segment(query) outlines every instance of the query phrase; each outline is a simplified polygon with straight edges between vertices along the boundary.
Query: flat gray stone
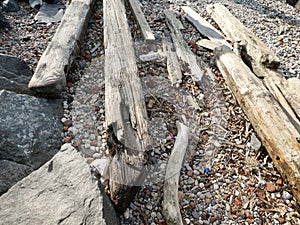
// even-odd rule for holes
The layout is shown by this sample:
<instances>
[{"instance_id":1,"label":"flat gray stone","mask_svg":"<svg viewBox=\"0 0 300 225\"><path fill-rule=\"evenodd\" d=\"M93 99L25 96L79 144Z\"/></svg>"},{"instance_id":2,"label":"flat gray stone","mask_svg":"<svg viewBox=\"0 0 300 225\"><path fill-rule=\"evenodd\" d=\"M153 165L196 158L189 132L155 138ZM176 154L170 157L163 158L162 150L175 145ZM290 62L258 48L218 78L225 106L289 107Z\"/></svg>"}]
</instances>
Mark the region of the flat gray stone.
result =
<instances>
[{"instance_id":1,"label":"flat gray stone","mask_svg":"<svg viewBox=\"0 0 300 225\"><path fill-rule=\"evenodd\" d=\"M51 23L60 22L63 17L64 13L65 6L64 5L52 4L46 4L44 3L41 7L39 11L35 17L35 21L36 20L41 23Z\"/></svg>"},{"instance_id":2,"label":"flat gray stone","mask_svg":"<svg viewBox=\"0 0 300 225\"><path fill-rule=\"evenodd\" d=\"M102 225L106 224L117 225L119 222L115 213L106 196L103 195L103 189L96 179L91 173L91 169L82 156L69 144L65 144L57 154L48 162L12 187L9 191L0 197L0 212L1 224L20 225L56 225L79 225L83 224L88 225ZM107 220L105 222L105 214L109 214Z\"/></svg>"},{"instance_id":3,"label":"flat gray stone","mask_svg":"<svg viewBox=\"0 0 300 225\"><path fill-rule=\"evenodd\" d=\"M18 4L15 0L4 0L2 4L2 10L6 12L16 12L20 10L20 8Z\"/></svg>"},{"instance_id":4,"label":"flat gray stone","mask_svg":"<svg viewBox=\"0 0 300 225\"><path fill-rule=\"evenodd\" d=\"M62 125L60 120L63 115L63 111L62 100L36 98L36 97L14 93L9 91L2 90L0 93L0 161L5 160L17 163L31 168L31 171L36 169L49 160L55 154L59 151L61 144L61 137ZM0 182L0 186L1 194L11 186L7 186L4 184L14 184L21 178L22 178L30 173L28 172L21 171L20 175L12 174L20 172L20 170L12 171L11 176L6 173L6 177L12 177L11 181L4 183ZM5 178L0 177L0 180ZM3 174L3 170L0 174Z\"/></svg>"},{"instance_id":5,"label":"flat gray stone","mask_svg":"<svg viewBox=\"0 0 300 225\"><path fill-rule=\"evenodd\" d=\"M21 59L20 58L4 54L0 54L0 90L6 90L27 94L32 94L32 91L29 90L28 85L29 82L33 74L26 62Z\"/></svg>"}]
</instances>

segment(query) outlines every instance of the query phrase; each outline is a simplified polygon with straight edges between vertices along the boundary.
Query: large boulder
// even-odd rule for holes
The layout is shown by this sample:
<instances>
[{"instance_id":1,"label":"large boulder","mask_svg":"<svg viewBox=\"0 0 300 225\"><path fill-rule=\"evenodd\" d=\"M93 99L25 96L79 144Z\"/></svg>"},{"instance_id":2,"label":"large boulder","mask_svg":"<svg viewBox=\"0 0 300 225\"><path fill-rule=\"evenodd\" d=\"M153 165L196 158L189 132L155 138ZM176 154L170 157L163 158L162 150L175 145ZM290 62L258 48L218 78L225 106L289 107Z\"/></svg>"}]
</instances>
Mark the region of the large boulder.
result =
<instances>
[{"instance_id":1,"label":"large boulder","mask_svg":"<svg viewBox=\"0 0 300 225\"><path fill-rule=\"evenodd\" d=\"M61 135L62 125L60 121L63 114L62 100L50 99L43 99L2 90L0 93L0 165L0 169L3 169L3 165L11 164L4 171L0 171L0 181L7 180L4 182L0 182L0 195L19 180L30 173L31 171L36 169L46 162L55 154L59 151L61 144Z\"/></svg>"},{"instance_id":2,"label":"large boulder","mask_svg":"<svg viewBox=\"0 0 300 225\"><path fill-rule=\"evenodd\" d=\"M7 90L15 92L28 94L32 94L28 87L28 84L33 74L26 62L21 59L20 58L4 54L0 54L0 90Z\"/></svg>"},{"instance_id":3,"label":"large boulder","mask_svg":"<svg viewBox=\"0 0 300 225\"><path fill-rule=\"evenodd\" d=\"M105 195L102 187L92 173L90 167L78 152L69 144L65 144L57 154L48 162L39 169L35 171L12 187L9 191L0 197L0 212L1 224L20 225L41 225L78 225L82 224L89 225L100 225L105 224L118 225L119 221L113 208Z\"/></svg>"},{"instance_id":4,"label":"large boulder","mask_svg":"<svg viewBox=\"0 0 300 225\"><path fill-rule=\"evenodd\" d=\"M1 11L1 7L0 9L0 29L6 28L10 28L10 26L8 22L4 16L3 15Z\"/></svg>"}]
</instances>

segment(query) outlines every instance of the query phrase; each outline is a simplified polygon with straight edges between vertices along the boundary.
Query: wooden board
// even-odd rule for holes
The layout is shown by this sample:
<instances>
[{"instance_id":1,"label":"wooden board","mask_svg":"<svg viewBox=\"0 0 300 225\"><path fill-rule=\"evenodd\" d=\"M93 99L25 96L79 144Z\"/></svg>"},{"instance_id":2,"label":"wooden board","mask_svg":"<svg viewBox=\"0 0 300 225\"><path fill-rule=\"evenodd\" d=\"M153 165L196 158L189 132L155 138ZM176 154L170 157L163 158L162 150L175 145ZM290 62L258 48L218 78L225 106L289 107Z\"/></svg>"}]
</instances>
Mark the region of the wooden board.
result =
<instances>
[{"instance_id":1,"label":"wooden board","mask_svg":"<svg viewBox=\"0 0 300 225\"><path fill-rule=\"evenodd\" d=\"M178 185L180 174L181 169L185 155L188 145L190 133L190 129L182 123L176 121L178 132L174 146L167 164L165 179L164 186L164 198L162 206L163 206L163 213L168 225L182 225L183 223L179 207L178 192Z\"/></svg>"},{"instance_id":2,"label":"wooden board","mask_svg":"<svg viewBox=\"0 0 300 225\"><path fill-rule=\"evenodd\" d=\"M243 62L240 58L227 47L223 46L215 50L217 65L224 77L228 86L233 92L243 110L247 115L252 125L262 141L274 163L276 167L281 174L288 182L296 199L300 204L300 144L297 140L300 136L300 134L290 121L290 120L280 105L266 88L261 80L255 76L247 66Z\"/></svg>"},{"instance_id":3,"label":"wooden board","mask_svg":"<svg viewBox=\"0 0 300 225\"><path fill-rule=\"evenodd\" d=\"M218 47L222 46L223 44L218 43L207 39L202 39L196 42L197 45L208 49L213 50Z\"/></svg>"},{"instance_id":4,"label":"wooden board","mask_svg":"<svg viewBox=\"0 0 300 225\"><path fill-rule=\"evenodd\" d=\"M128 1L133 12L137 22L139 25L143 36L146 41L154 41L155 39L153 32L152 32L150 27L140 7L137 2L137 0L126 0Z\"/></svg>"},{"instance_id":5,"label":"wooden board","mask_svg":"<svg viewBox=\"0 0 300 225\"><path fill-rule=\"evenodd\" d=\"M279 66L280 62L279 58L256 36L251 32L243 26L243 25L237 18L232 15L226 7L218 3L207 6L207 10L211 16L216 22L222 31L232 42L237 41L241 41L243 45L245 45L247 50L247 54L253 59L253 64L252 66L255 73L256 66L263 65L268 68L276 68Z\"/></svg>"},{"instance_id":6,"label":"wooden board","mask_svg":"<svg viewBox=\"0 0 300 225\"><path fill-rule=\"evenodd\" d=\"M189 74L193 79L196 82L201 82L203 75L205 71L200 68L197 63L196 56L189 50L187 45L183 38L183 37L180 30L184 28L183 27L181 23L176 17L173 11L167 10L164 11L167 21L168 26L171 32L171 36L175 47L178 58L183 62L180 63L186 63L189 67L190 71Z\"/></svg>"},{"instance_id":7,"label":"wooden board","mask_svg":"<svg viewBox=\"0 0 300 225\"><path fill-rule=\"evenodd\" d=\"M125 12L124 2L120 0L104 0L104 35L105 57L105 111L106 125L112 129L114 135L119 143L123 145L125 150L120 153L118 150L110 166L111 170L123 173L127 169L115 169L120 167L120 163L124 166L131 166L137 169L143 168L146 163L146 150L150 145L150 138L148 132L147 114L140 80L137 75L136 57L134 51L130 32ZM126 180L118 179L124 175L112 177L115 173L110 173L110 193L112 198L120 212L126 209L131 199L134 195L130 194L134 188L136 191L134 180L140 180L143 176L142 172L131 173L125 174ZM132 185L128 185L127 180L132 181Z\"/></svg>"},{"instance_id":8,"label":"wooden board","mask_svg":"<svg viewBox=\"0 0 300 225\"><path fill-rule=\"evenodd\" d=\"M73 61L74 61L78 54L81 40L86 29L87 23L95 0L73 0L66 10L62 20L54 36L39 60L37 67L33 76L29 83L28 87L36 92L55 97L59 97L66 84L66 75Z\"/></svg>"},{"instance_id":9,"label":"wooden board","mask_svg":"<svg viewBox=\"0 0 300 225\"><path fill-rule=\"evenodd\" d=\"M216 43L219 43L226 46L231 47L230 45L225 39L222 33L215 28L208 22L192 9L191 8L187 6L183 6L182 8L186 14L186 16L187 20L191 22L201 34L207 37L212 41Z\"/></svg>"}]
</instances>

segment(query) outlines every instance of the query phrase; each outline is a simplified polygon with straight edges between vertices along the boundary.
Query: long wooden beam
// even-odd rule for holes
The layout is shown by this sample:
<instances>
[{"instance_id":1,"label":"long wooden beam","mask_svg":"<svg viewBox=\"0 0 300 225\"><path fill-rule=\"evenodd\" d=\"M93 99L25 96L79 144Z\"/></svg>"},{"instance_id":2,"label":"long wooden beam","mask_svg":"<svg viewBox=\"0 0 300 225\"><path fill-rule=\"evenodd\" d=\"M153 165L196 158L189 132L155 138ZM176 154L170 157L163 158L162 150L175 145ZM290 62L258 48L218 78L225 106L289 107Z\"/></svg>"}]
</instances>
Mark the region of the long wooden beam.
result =
<instances>
[{"instance_id":1,"label":"long wooden beam","mask_svg":"<svg viewBox=\"0 0 300 225\"><path fill-rule=\"evenodd\" d=\"M274 98L272 94L267 90L262 81L253 74L249 68L245 65L241 59L226 46L216 48L215 52L217 65L225 79L227 84L235 96L243 110L247 115L252 125L262 141L274 163L276 167L283 177L290 185L293 193L298 202L300 203L300 143L298 142L300 135L299 131L294 126L279 103Z\"/></svg>"},{"instance_id":2,"label":"long wooden beam","mask_svg":"<svg viewBox=\"0 0 300 225\"><path fill-rule=\"evenodd\" d=\"M105 111L106 125L112 129L114 135L119 143L124 146L124 150L116 152L110 166L110 191L111 197L120 212L124 211L128 206L132 197L134 197L134 192L137 190L135 186L139 186L144 176L144 167L147 162L146 155L146 151L150 144L150 138L148 132L148 125L146 108L140 80L137 75L136 57L134 51L132 40L125 12L124 0L104 0L104 35L105 57ZM134 173L127 173L129 167L133 168Z\"/></svg>"},{"instance_id":3,"label":"long wooden beam","mask_svg":"<svg viewBox=\"0 0 300 225\"><path fill-rule=\"evenodd\" d=\"M54 36L39 60L37 67L33 76L29 83L28 87L38 93L54 97L59 97L66 84L66 75L72 63L77 56L82 38L87 25L87 22L91 12L95 0L73 0L66 10L62 20Z\"/></svg>"}]
</instances>

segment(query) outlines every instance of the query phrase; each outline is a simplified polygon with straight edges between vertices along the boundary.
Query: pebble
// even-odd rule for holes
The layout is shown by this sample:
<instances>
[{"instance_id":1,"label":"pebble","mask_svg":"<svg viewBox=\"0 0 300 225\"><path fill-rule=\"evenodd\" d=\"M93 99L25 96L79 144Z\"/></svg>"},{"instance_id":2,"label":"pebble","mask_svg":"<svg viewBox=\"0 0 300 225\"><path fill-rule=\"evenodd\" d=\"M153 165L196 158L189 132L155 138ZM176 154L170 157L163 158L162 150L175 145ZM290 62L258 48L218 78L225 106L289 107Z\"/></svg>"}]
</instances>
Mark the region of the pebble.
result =
<instances>
[{"instance_id":1,"label":"pebble","mask_svg":"<svg viewBox=\"0 0 300 225\"><path fill-rule=\"evenodd\" d=\"M289 192L285 191L283 191L282 194L282 198L285 200L289 200L293 198L293 197Z\"/></svg>"}]
</instances>

